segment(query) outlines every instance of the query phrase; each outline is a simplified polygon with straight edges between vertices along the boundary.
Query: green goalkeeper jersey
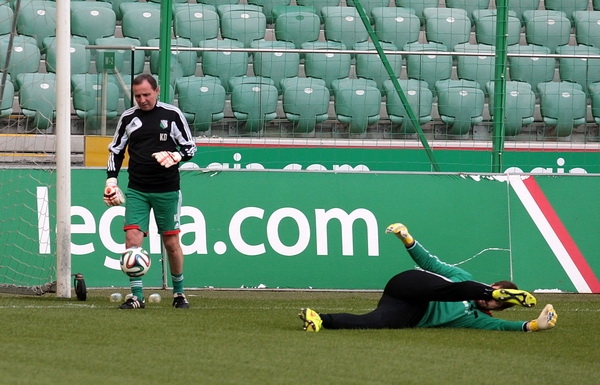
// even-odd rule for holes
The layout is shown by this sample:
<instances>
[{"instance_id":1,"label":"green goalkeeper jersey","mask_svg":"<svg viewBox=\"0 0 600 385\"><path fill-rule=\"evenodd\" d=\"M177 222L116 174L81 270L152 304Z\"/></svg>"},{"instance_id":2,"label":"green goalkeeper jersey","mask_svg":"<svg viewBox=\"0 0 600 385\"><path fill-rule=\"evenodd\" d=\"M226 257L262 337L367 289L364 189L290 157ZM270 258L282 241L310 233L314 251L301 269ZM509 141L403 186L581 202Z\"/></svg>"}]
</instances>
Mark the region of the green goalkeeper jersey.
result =
<instances>
[{"instance_id":1,"label":"green goalkeeper jersey","mask_svg":"<svg viewBox=\"0 0 600 385\"><path fill-rule=\"evenodd\" d=\"M525 331L525 326L526 322L518 321L510 321L494 318L488 314L477 309L476 305L473 301L451 302L441 302L431 301L426 312L416 327L441 327L468 328L492 330L515 331ZM455 266L443 262L433 255L417 242L407 251L419 267L430 272L440 275L454 282L459 282L473 280L472 275L466 271Z\"/></svg>"}]
</instances>

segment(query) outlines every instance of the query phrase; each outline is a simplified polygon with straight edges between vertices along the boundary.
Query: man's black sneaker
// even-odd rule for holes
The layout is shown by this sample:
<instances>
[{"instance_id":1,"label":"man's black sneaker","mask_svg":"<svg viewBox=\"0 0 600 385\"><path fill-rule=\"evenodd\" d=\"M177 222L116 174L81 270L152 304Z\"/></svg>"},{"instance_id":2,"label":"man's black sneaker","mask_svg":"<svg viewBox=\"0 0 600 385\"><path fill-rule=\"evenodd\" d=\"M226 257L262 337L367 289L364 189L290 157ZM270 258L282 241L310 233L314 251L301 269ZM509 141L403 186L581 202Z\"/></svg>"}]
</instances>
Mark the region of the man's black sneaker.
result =
<instances>
[{"instance_id":1,"label":"man's black sneaker","mask_svg":"<svg viewBox=\"0 0 600 385\"><path fill-rule=\"evenodd\" d=\"M176 308L189 308L189 303L183 293L176 293L175 292L172 306Z\"/></svg>"},{"instance_id":2,"label":"man's black sneaker","mask_svg":"<svg viewBox=\"0 0 600 385\"><path fill-rule=\"evenodd\" d=\"M128 299L121 305L120 304L119 309L141 309L145 308L145 301L140 301L137 296L133 296Z\"/></svg>"}]
</instances>

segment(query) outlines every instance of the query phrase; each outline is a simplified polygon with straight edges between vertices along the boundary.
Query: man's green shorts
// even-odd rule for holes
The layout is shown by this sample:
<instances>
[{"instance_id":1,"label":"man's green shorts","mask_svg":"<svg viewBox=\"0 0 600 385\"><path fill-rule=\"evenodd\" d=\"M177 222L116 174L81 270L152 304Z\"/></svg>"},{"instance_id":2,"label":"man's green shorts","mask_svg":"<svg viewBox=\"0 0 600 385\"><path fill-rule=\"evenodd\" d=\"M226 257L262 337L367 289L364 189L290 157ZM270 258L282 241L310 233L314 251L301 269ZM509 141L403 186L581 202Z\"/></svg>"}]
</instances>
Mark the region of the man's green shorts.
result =
<instances>
[{"instance_id":1,"label":"man's green shorts","mask_svg":"<svg viewBox=\"0 0 600 385\"><path fill-rule=\"evenodd\" d=\"M159 234L174 234L180 232L180 216L182 200L182 196L181 191L150 193L141 192L133 189L127 189L126 196L125 230L137 228L147 235L150 223L150 213L152 208Z\"/></svg>"}]
</instances>

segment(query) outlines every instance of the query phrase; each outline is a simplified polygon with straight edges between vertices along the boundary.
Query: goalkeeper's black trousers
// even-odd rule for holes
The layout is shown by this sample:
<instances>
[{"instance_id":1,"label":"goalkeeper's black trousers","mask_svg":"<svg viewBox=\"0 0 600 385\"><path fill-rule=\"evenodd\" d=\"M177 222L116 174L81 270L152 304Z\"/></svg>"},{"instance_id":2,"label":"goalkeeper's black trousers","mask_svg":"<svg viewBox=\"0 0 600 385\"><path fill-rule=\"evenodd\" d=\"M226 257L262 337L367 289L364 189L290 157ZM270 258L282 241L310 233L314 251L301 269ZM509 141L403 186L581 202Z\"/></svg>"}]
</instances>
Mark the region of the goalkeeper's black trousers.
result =
<instances>
[{"instance_id":1,"label":"goalkeeper's black trousers","mask_svg":"<svg viewBox=\"0 0 600 385\"><path fill-rule=\"evenodd\" d=\"M330 329L374 329L391 328L396 329L414 327L423 317L430 301L453 302L481 299L490 300L493 289L488 285L473 281L455 282L450 281L444 277L427 271L419 270L409 270L398 274L391 278L385 287L376 309L369 313L359 315L346 313L328 314L320 314L323 321L323 327Z\"/></svg>"}]
</instances>

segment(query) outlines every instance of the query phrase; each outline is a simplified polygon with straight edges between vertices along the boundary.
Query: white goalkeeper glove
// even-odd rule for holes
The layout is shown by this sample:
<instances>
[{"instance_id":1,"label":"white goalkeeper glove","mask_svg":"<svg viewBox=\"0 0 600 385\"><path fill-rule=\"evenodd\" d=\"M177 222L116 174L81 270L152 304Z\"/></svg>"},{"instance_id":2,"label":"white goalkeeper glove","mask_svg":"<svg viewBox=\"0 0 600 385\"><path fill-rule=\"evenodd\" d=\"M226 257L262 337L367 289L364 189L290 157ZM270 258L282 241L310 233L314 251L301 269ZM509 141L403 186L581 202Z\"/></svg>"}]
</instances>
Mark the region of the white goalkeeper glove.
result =
<instances>
[{"instance_id":1,"label":"white goalkeeper glove","mask_svg":"<svg viewBox=\"0 0 600 385\"><path fill-rule=\"evenodd\" d=\"M117 206L123 204L125 200L123 194L121 190L117 185L117 178L112 177L107 179L104 191L104 198L103 196L104 201L107 206Z\"/></svg>"},{"instance_id":2,"label":"white goalkeeper glove","mask_svg":"<svg viewBox=\"0 0 600 385\"><path fill-rule=\"evenodd\" d=\"M168 168L180 162L182 158L181 154L179 152L161 151L162 152L153 153L152 155L162 167Z\"/></svg>"},{"instance_id":3,"label":"white goalkeeper glove","mask_svg":"<svg viewBox=\"0 0 600 385\"><path fill-rule=\"evenodd\" d=\"M542 311L540 315L537 319L530 321L528 324L529 331L534 331L547 330L553 328L556 324L558 315L555 310L551 304L547 304Z\"/></svg>"}]
</instances>

